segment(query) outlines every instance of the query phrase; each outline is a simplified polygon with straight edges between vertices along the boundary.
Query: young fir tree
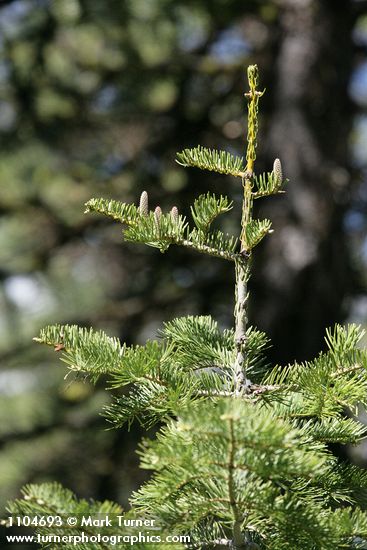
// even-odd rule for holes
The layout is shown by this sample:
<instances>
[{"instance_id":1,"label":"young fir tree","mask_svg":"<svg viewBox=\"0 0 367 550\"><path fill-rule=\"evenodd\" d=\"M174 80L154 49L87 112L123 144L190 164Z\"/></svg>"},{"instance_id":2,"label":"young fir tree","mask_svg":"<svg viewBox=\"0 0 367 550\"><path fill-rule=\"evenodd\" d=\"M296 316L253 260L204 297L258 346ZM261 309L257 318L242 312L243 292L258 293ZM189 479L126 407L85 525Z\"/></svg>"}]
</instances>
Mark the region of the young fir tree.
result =
<instances>
[{"instance_id":1,"label":"young fir tree","mask_svg":"<svg viewBox=\"0 0 367 550\"><path fill-rule=\"evenodd\" d=\"M253 219L253 200L282 192L283 177L280 161L276 158L272 172L259 175L254 172L258 118L258 104L263 92L258 91L257 66L249 66L248 125L246 162L226 152L197 147L178 154L178 163L237 177L243 189L242 219L239 240L211 228L214 219L230 211L233 206L229 198L208 193L197 198L191 208L193 227L173 207L171 212L149 211L147 192L142 193L139 206L101 199L92 199L87 204L87 211L99 212L123 224L125 239L155 247L165 252L172 243L234 263L235 279L235 329L221 331L210 316L191 316L175 319L165 324L158 341L148 341L145 346L128 347L103 333L74 326L51 326L44 329L36 340L63 350L63 359L72 371L85 373L94 381L105 374L114 390L127 387L104 412L117 428L136 420L145 426L161 425L155 440L145 440L139 449L142 467L152 471L151 479L132 495L130 517L153 518L164 533L185 534L191 537L185 547L284 550L326 550L367 548L367 472L334 458L328 447L330 443L353 444L364 438L365 428L355 415L358 404L367 404L367 354L357 347L363 333L357 326L335 327L326 334L328 350L309 362L272 368L266 364L264 351L268 345L267 336L247 324L248 284L253 248L272 230L270 221ZM12 514L67 515L121 512L117 504L80 501L69 491L56 484L26 486L23 498L8 505ZM64 545L68 548L109 548L107 543ZM80 528L59 527L56 534L80 533ZM55 529L38 526L38 532L55 534ZM89 534L101 532L100 528L90 526ZM130 547L129 543L122 542L119 547Z\"/></svg>"}]
</instances>

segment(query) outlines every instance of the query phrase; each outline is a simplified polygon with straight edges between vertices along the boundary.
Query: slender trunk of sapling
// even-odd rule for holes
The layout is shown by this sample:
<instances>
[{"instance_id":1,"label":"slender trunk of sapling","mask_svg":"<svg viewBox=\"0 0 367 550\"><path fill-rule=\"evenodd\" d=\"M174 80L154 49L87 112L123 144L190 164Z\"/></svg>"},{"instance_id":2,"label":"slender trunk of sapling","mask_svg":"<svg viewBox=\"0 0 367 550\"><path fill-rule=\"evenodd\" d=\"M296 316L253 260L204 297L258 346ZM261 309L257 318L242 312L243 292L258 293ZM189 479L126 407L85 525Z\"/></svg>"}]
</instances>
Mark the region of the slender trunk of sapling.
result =
<instances>
[{"instance_id":1,"label":"slender trunk of sapling","mask_svg":"<svg viewBox=\"0 0 367 550\"><path fill-rule=\"evenodd\" d=\"M258 126L257 118L258 110L258 102L263 92L257 91L258 75L256 66L250 66L248 69L248 78L250 87L250 91L245 94L249 102L248 109L247 151L246 156L247 163L246 170L242 179L243 191L243 195L240 244L240 254L235 263L236 282L235 295L235 343L237 352L236 359L234 366L234 382L235 392L239 394L246 390L250 383L246 376L246 333L248 318L247 310L248 308L248 291L247 286L250 273L250 265L251 251L248 246L246 229L251 221L253 204L252 183L254 164L256 157L256 142Z\"/></svg>"}]
</instances>

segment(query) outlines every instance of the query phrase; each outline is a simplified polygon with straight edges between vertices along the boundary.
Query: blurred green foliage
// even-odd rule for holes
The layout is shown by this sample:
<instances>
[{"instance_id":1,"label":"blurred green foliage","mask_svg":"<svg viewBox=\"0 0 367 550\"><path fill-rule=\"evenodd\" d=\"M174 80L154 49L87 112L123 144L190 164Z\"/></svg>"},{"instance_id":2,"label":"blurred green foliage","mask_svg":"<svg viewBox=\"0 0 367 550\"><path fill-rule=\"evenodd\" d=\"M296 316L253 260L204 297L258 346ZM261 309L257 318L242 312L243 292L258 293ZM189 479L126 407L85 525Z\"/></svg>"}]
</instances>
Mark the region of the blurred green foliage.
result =
<instances>
[{"instance_id":1,"label":"blurred green foliage","mask_svg":"<svg viewBox=\"0 0 367 550\"><path fill-rule=\"evenodd\" d=\"M174 163L175 151L203 138L206 144L231 141L233 149L242 151L245 103L232 91L243 84L250 46L246 33L246 15L240 2L175 2L171 0L139 0L96 2L92 0L16 0L0 7L0 132L1 146L0 169L0 352L2 356L0 458L2 505L26 482L57 479L81 494L123 501L143 475L136 472L137 457L131 455L137 435L103 431L105 424L96 413L109 396L78 381L63 380L64 371L48 353L34 348L31 339L46 322L74 322L101 327L127 341L143 340L160 328L162 319L176 313L194 313L215 303L224 322L231 323L231 310L222 301L231 296L231 285L224 291L213 285L211 296L200 296L201 289L232 276L228 268L206 265L206 275L202 274L203 260L180 255L163 259L150 251L121 246L120 230L83 213L83 205L92 195L103 195L134 202L146 187L153 202L187 208L190 200L208 185L194 173L190 185L185 172ZM249 2L246 9L257 9L259 4ZM266 25L259 19L257 23L266 35ZM214 179L211 187L224 184Z\"/></svg>"}]
</instances>

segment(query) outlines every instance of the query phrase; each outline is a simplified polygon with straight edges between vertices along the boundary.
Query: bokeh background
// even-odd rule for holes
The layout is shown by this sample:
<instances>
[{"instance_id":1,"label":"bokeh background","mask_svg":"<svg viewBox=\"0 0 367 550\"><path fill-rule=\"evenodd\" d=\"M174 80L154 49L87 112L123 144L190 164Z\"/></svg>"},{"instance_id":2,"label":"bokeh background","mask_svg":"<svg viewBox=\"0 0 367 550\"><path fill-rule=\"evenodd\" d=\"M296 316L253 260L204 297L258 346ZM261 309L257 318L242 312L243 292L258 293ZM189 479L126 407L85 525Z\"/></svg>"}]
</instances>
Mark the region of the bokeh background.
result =
<instances>
[{"instance_id":1,"label":"bokeh background","mask_svg":"<svg viewBox=\"0 0 367 550\"><path fill-rule=\"evenodd\" d=\"M210 190L228 195L238 203L233 215L222 219L226 230L238 233L240 189L237 180L180 167L174 162L175 152L197 144L226 149L241 156L244 152L246 119L246 65L257 62L266 94L262 99L257 170L271 170L274 157L280 157L289 182L287 195L262 201L257 214L273 219L274 234L258 248L251 285L251 322L268 332L274 342L268 360L284 363L314 357L324 346L325 328L336 322L367 322L366 268L367 253L367 1L328 0L15 0L0 2L0 510L28 482L58 480L81 496L116 500L126 505L129 494L143 479L134 450L143 433L137 425L130 430L106 430L106 421L98 414L109 397L102 384L95 389L83 380L64 379L66 368L55 353L32 342L40 327L50 323L73 323L105 330L131 345L155 336L165 319L184 314L212 314L224 329L232 325L234 276L231 264L171 248L167 254L140 245L122 244L120 227L95 215L83 215L84 203L93 196L113 197L126 202L137 201L142 190L148 190L152 207L167 209L175 205L186 214L195 196ZM366 464L367 449L362 446L350 453L353 460Z\"/></svg>"}]
</instances>

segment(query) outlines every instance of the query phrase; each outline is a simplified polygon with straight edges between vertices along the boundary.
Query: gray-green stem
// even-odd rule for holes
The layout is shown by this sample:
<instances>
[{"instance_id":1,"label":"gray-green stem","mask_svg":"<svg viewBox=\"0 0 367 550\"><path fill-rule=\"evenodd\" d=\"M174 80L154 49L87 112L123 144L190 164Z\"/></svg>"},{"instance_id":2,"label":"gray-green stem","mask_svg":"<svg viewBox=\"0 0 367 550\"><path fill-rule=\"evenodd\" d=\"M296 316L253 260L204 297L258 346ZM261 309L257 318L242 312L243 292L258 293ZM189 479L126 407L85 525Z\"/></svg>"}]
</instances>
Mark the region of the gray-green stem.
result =
<instances>
[{"instance_id":1,"label":"gray-green stem","mask_svg":"<svg viewBox=\"0 0 367 550\"><path fill-rule=\"evenodd\" d=\"M249 173L243 183L244 195L242 208L241 231L241 249L235 261L235 273L236 277L235 298L235 343L237 352L234 367L234 380L235 392L238 394L242 393L249 383L246 377L246 341L248 298L248 290L247 286L250 272L250 252L247 247L246 230L247 225L251 220L253 199L252 198L251 175Z\"/></svg>"},{"instance_id":2,"label":"gray-green stem","mask_svg":"<svg viewBox=\"0 0 367 550\"><path fill-rule=\"evenodd\" d=\"M235 262L236 279L235 300L235 343L237 352L234 366L235 388L236 393L241 393L246 386L246 344L247 314L248 294L247 285L249 273L249 258L241 255Z\"/></svg>"}]
</instances>

